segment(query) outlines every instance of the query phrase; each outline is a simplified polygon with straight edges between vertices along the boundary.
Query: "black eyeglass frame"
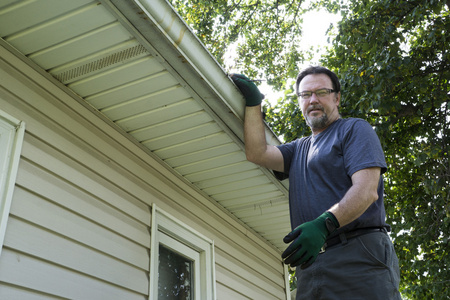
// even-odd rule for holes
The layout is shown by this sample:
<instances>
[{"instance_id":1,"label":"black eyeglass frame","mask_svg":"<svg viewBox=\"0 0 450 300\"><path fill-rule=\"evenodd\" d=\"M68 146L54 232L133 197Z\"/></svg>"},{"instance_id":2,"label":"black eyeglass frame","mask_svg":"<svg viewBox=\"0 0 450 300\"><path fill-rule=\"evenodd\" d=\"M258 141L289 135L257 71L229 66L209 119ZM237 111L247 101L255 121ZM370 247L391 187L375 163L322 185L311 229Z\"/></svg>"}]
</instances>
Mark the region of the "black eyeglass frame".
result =
<instances>
[{"instance_id":1,"label":"black eyeglass frame","mask_svg":"<svg viewBox=\"0 0 450 300\"><path fill-rule=\"evenodd\" d=\"M327 96L332 93L337 92L333 89L323 88L315 91L303 91L299 93L298 97L299 97L306 100L310 99L314 93L318 98L321 98ZM327 93L323 95L318 95L317 92L322 92L324 91L328 92ZM305 94L306 92L306 96Z\"/></svg>"}]
</instances>

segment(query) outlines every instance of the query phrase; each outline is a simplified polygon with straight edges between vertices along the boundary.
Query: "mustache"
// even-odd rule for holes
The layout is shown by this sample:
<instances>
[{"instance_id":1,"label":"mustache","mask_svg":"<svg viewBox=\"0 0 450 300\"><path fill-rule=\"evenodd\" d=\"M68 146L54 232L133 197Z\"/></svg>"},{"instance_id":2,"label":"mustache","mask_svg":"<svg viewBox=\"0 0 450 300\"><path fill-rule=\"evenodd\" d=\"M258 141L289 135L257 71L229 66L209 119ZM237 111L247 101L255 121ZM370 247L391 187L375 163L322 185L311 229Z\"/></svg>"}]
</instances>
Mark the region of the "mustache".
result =
<instances>
[{"instance_id":1,"label":"mustache","mask_svg":"<svg viewBox=\"0 0 450 300\"><path fill-rule=\"evenodd\" d=\"M324 110L323 106L317 104L315 105L311 105L311 106L307 108L307 113L311 112L313 110L319 110L324 111Z\"/></svg>"}]
</instances>

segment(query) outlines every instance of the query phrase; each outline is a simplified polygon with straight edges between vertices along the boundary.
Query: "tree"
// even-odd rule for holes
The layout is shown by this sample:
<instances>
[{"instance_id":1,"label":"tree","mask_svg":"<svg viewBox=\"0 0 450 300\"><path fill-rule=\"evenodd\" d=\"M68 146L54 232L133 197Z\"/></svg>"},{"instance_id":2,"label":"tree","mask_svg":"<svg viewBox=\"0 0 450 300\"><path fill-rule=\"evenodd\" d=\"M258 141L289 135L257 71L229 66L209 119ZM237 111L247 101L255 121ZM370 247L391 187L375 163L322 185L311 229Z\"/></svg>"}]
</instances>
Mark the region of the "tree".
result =
<instances>
[{"instance_id":1,"label":"tree","mask_svg":"<svg viewBox=\"0 0 450 300\"><path fill-rule=\"evenodd\" d=\"M449 187L450 175L449 151L450 105L450 1L424 0L354 0L347 3L322 1L309 8L323 6L332 11L340 11L343 17L338 27L338 32L327 54L323 57L322 64L335 71L341 79L343 97L340 110L343 117L359 117L367 120L373 125L383 145L389 170L385 175L385 202L388 221L393 227L392 236L401 265L401 291L408 299L448 299L450 295L449 253L450 215ZM276 90L284 90L285 94L274 107L264 106L266 120L275 132L287 141L310 134L299 109L291 86L297 72L297 64L306 58L308 54L298 52L297 47L301 40L301 16L303 12L299 1L220 1L206 13L202 8L211 7L210 2L198 0L172 1L181 8L182 14L217 59L222 63L227 44L238 43L242 67L249 76L265 75Z\"/></svg>"}]
</instances>

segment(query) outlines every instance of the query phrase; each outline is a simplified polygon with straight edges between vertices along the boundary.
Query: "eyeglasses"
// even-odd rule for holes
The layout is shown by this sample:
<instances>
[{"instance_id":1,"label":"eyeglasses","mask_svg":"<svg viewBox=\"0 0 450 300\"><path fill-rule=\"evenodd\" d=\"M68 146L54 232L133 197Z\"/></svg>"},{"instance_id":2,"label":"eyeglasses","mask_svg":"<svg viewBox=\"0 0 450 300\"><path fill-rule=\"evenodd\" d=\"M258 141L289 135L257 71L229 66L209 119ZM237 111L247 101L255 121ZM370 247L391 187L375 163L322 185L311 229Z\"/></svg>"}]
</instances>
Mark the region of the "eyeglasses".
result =
<instances>
[{"instance_id":1,"label":"eyeglasses","mask_svg":"<svg viewBox=\"0 0 450 300\"><path fill-rule=\"evenodd\" d=\"M328 89L324 88L325 89L319 89L313 92L311 91L304 91L299 93L299 95L301 98L306 100L311 98L313 93L314 94L318 97L321 98L328 96L331 93L336 91L332 89Z\"/></svg>"}]
</instances>

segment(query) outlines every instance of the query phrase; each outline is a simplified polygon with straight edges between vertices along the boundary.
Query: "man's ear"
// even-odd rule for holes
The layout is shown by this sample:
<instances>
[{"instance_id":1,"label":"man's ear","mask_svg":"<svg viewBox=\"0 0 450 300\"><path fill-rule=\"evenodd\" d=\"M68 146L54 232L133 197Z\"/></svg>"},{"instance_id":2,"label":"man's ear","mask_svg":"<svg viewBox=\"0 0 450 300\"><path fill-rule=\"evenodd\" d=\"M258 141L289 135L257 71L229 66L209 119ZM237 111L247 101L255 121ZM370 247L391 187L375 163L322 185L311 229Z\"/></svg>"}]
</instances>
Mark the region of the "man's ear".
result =
<instances>
[{"instance_id":1,"label":"man's ear","mask_svg":"<svg viewBox=\"0 0 450 300\"><path fill-rule=\"evenodd\" d=\"M336 97L335 98L336 100L336 104L339 108L341 97L341 93L339 92L337 94L336 92Z\"/></svg>"}]
</instances>

